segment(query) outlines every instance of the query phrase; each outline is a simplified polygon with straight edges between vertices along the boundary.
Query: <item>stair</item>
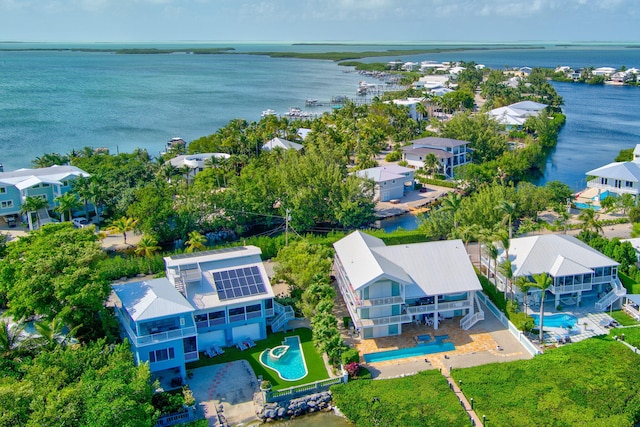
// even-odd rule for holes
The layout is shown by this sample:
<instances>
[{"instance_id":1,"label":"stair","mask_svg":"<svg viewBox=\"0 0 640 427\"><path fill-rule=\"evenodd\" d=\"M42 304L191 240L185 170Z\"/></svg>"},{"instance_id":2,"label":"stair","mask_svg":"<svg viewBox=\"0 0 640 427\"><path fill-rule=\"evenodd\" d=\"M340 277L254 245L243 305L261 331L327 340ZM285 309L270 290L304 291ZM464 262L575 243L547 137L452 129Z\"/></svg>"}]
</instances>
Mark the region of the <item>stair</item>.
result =
<instances>
[{"instance_id":1,"label":"stair","mask_svg":"<svg viewBox=\"0 0 640 427\"><path fill-rule=\"evenodd\" d=\"M290 306L285 306L274 301L274 311L275 315L270 321L272 332L277 332L284 328L288 321L295 318L295 314L293 308Z\"/></svg>"},{"instance_id":2,"label":"stair","mask_svg":"<svg viewBox=\"0 0 640 427\"><path fill-rule=\"evenodd\" d=\"M622 285L617 277L612 281L613 289L599 300L595 305L596 310L604 311L608 307L614 303L620 298L626 294L626 289Z\"/></svg>"},{"instance_id":3,"label":"stair","mask_svg":"<svg viewBox=\"0 0 640 427\"><path fill-rule=\"evenodd\" d=\"M480 306L477 295L474 294L473 304L475 312L474 313L470 313L463 317L460 321L460 325L461 329L465 330L469 329L477 323L485 318L484 313Z\"/></svg>"}]
</instances>

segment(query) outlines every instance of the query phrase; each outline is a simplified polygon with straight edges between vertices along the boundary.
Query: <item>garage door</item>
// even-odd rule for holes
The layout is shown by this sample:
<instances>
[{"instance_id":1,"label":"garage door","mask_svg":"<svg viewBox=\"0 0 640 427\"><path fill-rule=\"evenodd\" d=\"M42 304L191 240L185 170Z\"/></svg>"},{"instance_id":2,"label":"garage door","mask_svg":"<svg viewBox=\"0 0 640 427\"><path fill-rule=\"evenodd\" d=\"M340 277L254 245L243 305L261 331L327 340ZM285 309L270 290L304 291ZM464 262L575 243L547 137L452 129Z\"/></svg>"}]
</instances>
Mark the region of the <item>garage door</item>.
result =
<instances>
[{"instance_id":1,"label":"garage door","mask_svg":"<svg viewBox=\"0 0 640 427\"><path fill-rule=\"evenodd\" d=\"M224 346L226 345L225 332L224 330L214 331L198 334L198 341L199 351L204 351L209 346L213 345Z\"/></svg>"},{"instance_id":2,"label":"garage door","mask_svg":"<svg viewBox=\"0 0 640 427\"><path fill-rule=\"evenodd\" d=\"M260 325L258 323L254 323L248 325L240 326L233 328L232 335L233 333L233 339L234 343L246 337L248 337L254 340L258 340L261 339L260 329Z\"/></svg>"}]
</instances>

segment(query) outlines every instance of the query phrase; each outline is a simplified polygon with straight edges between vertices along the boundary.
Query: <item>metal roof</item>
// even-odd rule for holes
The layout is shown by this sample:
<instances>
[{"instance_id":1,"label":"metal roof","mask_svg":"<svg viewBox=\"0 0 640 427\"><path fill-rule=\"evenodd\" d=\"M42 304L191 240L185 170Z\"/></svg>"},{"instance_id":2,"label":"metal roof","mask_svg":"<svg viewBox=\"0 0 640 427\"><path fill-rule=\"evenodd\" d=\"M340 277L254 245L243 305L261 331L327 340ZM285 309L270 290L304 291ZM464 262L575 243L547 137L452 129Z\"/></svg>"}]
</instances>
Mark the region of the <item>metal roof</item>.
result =
<instances>
[{"instance_id":1,"label":"metal roof","mask_svg":"<svg viewBox=\"0 0 640 427\"><path fill-rule=\"evenodd\" d=\"M263 144L262 148L266 150L271 150L275 148L290 149L292 148L296 150L301 150L304 145L287 140L280 138L276 137Z\"/></svg>"},{"instance_id":2,"label":"metal roof","mask_svg":"<svg viewBox=\"0 0 640 427\"><path fill-rule=\"evenodd\" d=\"M607 257L571 235L548 234L544 235L532 236L510 239L509 255L514 271L514 276L528 276L534 274L548 273L554 275L553 271L560 276L585 273L599 267L616 266L620 264ZM505 252L502 248L497 260L499 265L505 258Z\"/></svg>"},{"instance_id":3,"label":"metal roof","mask_svg":"<svg viewBox=\"0 0 640 427\"><path fill-rule=\"evenodd\" d=\"M113 285L112 287L121 302L123 307L129 314L134 321L154 319L184 313L188 313L195 310L191 305L177 289L171 284L167 278L160 278L147 281Z\"/></svg>"},{"instance_id":4,"label":"metal roof","mask_svg":"<svg viewBox=\"0 0 640 427\"><path fill-rule=\"evenodd\" d=\"M633 161L626 162L614 162L593 170L586 172L586 176L594 176L636 182L640 182L640 164Z\"/></svg>"},{"instance_id":5,"label":"metal roof","mask_svg":"<svg viewBox=\"0 0 640 427\"><path fill-rule=\"evenodd\" d=\"M417 286L426 295L457 293L482 289L461 239L455 240L386 246L383 241L358 230L334 244L337 255L354 289L362 288L384 277L406 284L408 289Z\"/></svg>"},{"instance_id":6,"label":"metal roof","mask_svg":"<svg viewBox=\"0 0 640 427\"><path fill-rule=\"evenodd\" d=\"M434 148L443 147L450 147L450 148L458 146L470 144L468 143L470 142L448 138L434 137L426 137L411 141L412 144L416 146L431 147L436 147Z\"/></svg>"}]
</instances>

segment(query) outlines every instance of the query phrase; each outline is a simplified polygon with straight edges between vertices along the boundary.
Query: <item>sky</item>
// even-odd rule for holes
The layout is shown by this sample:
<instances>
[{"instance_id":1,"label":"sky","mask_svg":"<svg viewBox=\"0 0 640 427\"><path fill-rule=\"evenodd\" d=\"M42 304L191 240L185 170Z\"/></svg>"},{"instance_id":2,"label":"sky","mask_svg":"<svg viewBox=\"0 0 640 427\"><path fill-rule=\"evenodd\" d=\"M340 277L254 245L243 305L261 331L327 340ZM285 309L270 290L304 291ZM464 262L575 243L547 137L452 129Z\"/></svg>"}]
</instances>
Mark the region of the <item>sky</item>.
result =
<instances>
[{"instance_id":1,"label":"sky","mask_svg":"<svg viewBox=\"0 0 640 427\"><path fill-rule=\"evenodd\" d=\"M69 42L140 42L185 41L220 42L228 41L303 42L426 42L430 41L503 42L513 43L535 41L568 42L640 42L640 28L636 0L240 0L0 0L0 41Z\"/></svg>"}]
</instances>

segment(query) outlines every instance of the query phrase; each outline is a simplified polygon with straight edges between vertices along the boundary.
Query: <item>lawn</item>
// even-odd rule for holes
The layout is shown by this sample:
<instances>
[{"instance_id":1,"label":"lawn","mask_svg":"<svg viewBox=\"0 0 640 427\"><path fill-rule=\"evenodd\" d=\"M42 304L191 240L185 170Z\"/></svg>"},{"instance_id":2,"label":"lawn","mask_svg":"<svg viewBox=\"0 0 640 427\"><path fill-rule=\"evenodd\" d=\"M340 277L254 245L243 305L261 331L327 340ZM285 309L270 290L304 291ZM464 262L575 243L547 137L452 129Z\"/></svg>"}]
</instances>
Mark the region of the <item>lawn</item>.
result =
<instances>
[{"instance_id":1,"label":"lawn","mask_svg":"<svg viewBox=\"0 0 640 427\"><path fill-rule=\"evenodd\" d=\"M620 325L625 326L627 326L636 325L640 323L634 319L622 310L616 310L611 313L611 315Z\"/></svg>"},{"instance_id":2,"label":"lawn","mask_svg":"<svg viewBox=\"0 0 640 427\"><path fill-rule=\"evenodd\" d=\"M187 369L192 369L204 366L240 360L248 360L257 376L262 376L264 380L269 380L274 390L277 390L308 383L329 378L323 359L318 353L313 345L311 329L306 328L299 328L292 331L285 333L280 332L269 335L266 339L255 342L256 346L245 351L241 351L235 347L224 347L224 354L209 359L204 353L200 353L200 360L187 364ZM287 381L280 379L277 373L263 366L259 361L260 354L266 349L275 347L281 344L285 336L292 336L297 334L300 338L308 372L308 375L302 379L297 381Z\"/></svg>"},{"instance_id":3,"label":"lawn","mask_svg":"<svg viewBox=\"0 0 640 427\"><path fill-rule=\"evenodd\" d=\"M624 340L637 348L640 348L640 327L633 327L629 328L616 328L611 330L609 334L611 336L616 336L620 337L624 333Z\"/></svg>"},{"instance_id":4,"label":"lawn","mask_svg":"<svg viewBox=\"0 0 640 427\"><path fill-rule=\"evenodd\" d=\"M457 397L449 388L447 381L438 371L430 370L410 376L385 380L357 380L331 387L334 402L343 414L357 427L382 426L438 426L469 426L470 422L465 410L461 406Z\"/></svg>"},{"instance_id":5,"label":"lawn","mask_svg":"<svg viewBox=\"0 0 640 427\"><path fill-rule=\"evenodd\" d=\"M456 381L462 380L462 389L467 398L474 398L477 415L487 415L487 424L491 426L538 426L542 425L565 426L583 425L594 426L631 426L640 420L640 384L637 380L640 376L640 355L635 354L622 344L614 341L610 336L601 336L551 350L530 360L486 365L472 368L456 369L452 373Z\"/></svg>"}]
</instances>

